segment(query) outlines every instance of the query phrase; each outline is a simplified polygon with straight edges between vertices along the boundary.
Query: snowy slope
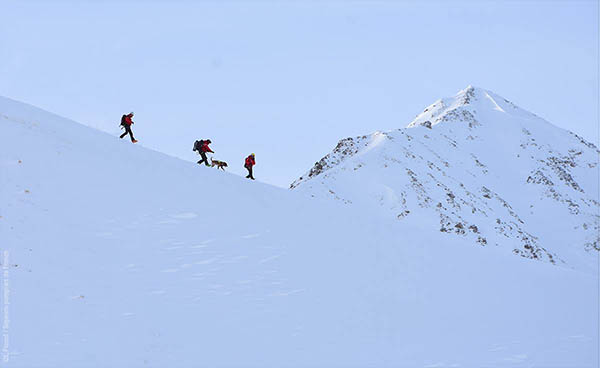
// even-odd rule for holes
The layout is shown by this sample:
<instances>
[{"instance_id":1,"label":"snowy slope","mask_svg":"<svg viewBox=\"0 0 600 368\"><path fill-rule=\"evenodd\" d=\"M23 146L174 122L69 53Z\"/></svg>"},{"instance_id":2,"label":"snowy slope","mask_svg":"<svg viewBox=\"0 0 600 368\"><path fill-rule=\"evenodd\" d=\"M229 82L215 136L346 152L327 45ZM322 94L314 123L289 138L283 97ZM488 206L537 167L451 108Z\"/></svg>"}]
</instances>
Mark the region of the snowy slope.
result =
<instances>
[{"instance_id":1,"label":"snowy slope","mask_svg":"<svg viewBox=\"0 0 600 368\"><path fill-rule=\"evenodd\" d=\"M2 282L3 346L7 347L10 367L328 367L503 366L507 367L560 366L595 367L598 363L596 275L524 259L493 248L474 247L444 233L427 231L429 223L402 221L386 216L374 220L367 207L350 206L330 200L308 200L301 194L250 181L160 154L23 104L0 97L0 249L9 253Z\"/></svg>"},{"instance_id":2,"label":"snowy slope","mask_svg":"<svg viewBox=\"0 0 600 368\"><path fill-rule=\"evenodd\" d=\"M597 270L599 220L598 149L575 134L558 128L489 91L469 86L453 97L440 100L428 107L405 129L342 140L333 151L322 159L306 174L292 184L292 188L314 196L335 198L347 204L371 208L372 212L405 221L421 223L428 232L442 232L480 246L502 248L521 256L586 270Z\"/></svg>"}]
</instances>

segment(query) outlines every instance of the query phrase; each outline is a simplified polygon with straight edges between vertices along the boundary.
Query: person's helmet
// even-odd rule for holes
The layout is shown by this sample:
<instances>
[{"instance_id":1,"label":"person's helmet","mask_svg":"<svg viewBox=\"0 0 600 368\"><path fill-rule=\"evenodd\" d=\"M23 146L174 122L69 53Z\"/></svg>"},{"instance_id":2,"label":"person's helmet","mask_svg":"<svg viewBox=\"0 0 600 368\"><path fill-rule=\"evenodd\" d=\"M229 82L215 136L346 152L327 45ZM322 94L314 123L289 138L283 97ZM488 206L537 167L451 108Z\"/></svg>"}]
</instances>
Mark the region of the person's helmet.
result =
<instances>
[{"instance_id":1,"label":"person's helmet","mask_svg":"<svg viewBox=\"0 0 600 368\"><path fill-rule=\"evenodd\" d=\"M250 154L252 155L250 156L255 157L255 154L253 153Z\"/></svg>"},{"instance_id":2,"label":"person's helmet","mask_svg":"<svg viewBox=\"0 0 600 368\"><path fill-rule=\"evenodd\" d=\"M130 112L129 114L130 116L134 116L134 112Z\"/></svg>"},{"instance_id":3,"label":"person's helmet","mask_svg":"<svg viewBox=\"0 0 600 368\"><path fill-rule=\"evenodd\" d=\"M208 139L205 141L209 144L213 142L209 139Z\"/></svg>"}]
</instances>

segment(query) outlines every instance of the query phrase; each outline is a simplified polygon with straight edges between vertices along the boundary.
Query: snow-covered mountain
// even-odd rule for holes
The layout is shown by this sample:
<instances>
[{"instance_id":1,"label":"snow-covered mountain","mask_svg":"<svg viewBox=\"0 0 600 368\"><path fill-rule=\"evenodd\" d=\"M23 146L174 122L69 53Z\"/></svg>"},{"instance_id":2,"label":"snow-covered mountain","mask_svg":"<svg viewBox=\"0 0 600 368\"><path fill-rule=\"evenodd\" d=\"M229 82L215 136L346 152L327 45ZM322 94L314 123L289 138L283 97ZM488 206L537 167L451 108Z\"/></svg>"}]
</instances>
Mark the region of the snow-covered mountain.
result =
<instances>
[{"instance_id":1,"label":"snow-covered mountain","mask_svg":"<svg viewBox=\"0 0 600 368\"><path fill-rule=\"evenodd\" d=\"M453 97L436 101L422 112L404 129L341 140L333 151L318 161L312 169L292 184L292 188L314 196L335 198L351 206L368 207L376 213L384 213L400 222L413 221L422 224L426 231L444 233L480 246L503 248L521 256L567 266L596 269L599 250L599 151L593 144L570 132L556 127L539 117L516 106L509 101L489 91L469 86Z\"/></svg>"},{"instance_id":2,"label":"snow-covered mountain","mask_svg":"<svg viewBox=\"0 0 600 368\"><path fill-rule=\"evenodd\" d=\"M0 97L0 260L2 264L0 302L2 364L8 367L430 367L529 367L534 366L597 367L598 337L597 270L584 272L521 258L494 247L475 247L443 232L432 231L425 211L416 222L417 209L400 221L394 216L373 217L371 200L354 199L352 207L337 201L306 198L303 194L255 182L158 153L21 103ZM417 192L424 204L433 193L424 190ZM579 187L588 192L588 185L572 173ZM381 133L371 138L383 144L389 139ZM432 135L433 130L415 127L412 131ZM498 201L489 183L489 201ZM373 182L364 183L369 190L380 188ZM393 189L383 200L393 203ZM409 134L416 147L416 134Z\"/></svg>"}]
</instances>

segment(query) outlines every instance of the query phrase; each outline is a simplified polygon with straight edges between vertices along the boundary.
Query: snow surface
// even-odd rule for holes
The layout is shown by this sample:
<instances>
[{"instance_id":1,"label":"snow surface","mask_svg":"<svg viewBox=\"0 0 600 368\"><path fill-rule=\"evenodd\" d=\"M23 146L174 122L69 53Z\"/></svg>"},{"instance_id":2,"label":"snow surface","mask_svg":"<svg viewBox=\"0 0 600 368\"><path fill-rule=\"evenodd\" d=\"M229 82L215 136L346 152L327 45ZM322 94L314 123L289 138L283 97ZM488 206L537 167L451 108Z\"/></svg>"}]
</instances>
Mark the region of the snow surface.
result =
<instances>
[{"instance_id":1,"label":"snow surface","mask_svg":"<svg viewBox=\"0 0 600 368\"><path fill-rule=\"evenodd\" d=\"M521 256L586 271L597 272L600 244L598 239L600 219L598 149L573 133L560 129L492 92L470 86L453 97L440 100L426 108L406 129L341 140L335 150L318 162L308 173L292 184L292 188L312 196L334 198L348 204L405 222L421 224L429 232L441 232L459 237L478 246L501 248Z\"/></svg>"},{"instance_id":2,"label":"snow surface","mask_svg":"<svg viewBox=\"0 0 600 368\"><path fill-rule=\"evenodd\" d=\"M0 97L0 249L11 254L3 278L4 346L8 346L10 367L506 367L559 366L594 367L598 365L598 328L597 269L561 267L512 255L502 247L474 246L465 238L431 230L431 223L440 221L411 213L404 220L372 211L368 200L353 202L352 206L328 199L307 199L303 193L288 191L169 157L15 101ZM383 194L382 203L395 206L401 194L391 181L383 193L377 177L363 183L364 191ZM378 155L388 144L387 132L360 141L379 141L367 154ZM410 135L417 143L435 135L428 128L414 128ZM445 148L439 159L454 162L455 151ZM437 140L451 147L451 139L435 134ZM421 175L419 161L410 167ZM591 160L586 150L578 160ZM587 191L591 182L577 182ZM408 139L405 131L393 139ZM573 222L576 215L561 218ZM525 136L522 144L533 144ZM330 177L341 184L342 177Z\"/></svg>"}]
</instances>

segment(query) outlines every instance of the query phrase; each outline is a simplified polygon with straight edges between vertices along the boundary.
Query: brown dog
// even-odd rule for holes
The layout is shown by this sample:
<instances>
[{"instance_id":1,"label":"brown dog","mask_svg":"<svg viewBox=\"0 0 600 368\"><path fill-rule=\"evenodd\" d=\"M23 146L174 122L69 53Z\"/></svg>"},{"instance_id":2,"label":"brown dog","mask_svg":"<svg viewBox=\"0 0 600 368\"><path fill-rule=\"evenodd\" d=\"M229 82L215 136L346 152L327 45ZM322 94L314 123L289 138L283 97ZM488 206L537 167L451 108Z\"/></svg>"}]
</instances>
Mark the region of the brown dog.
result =
<instances>
[{"instance_id":1,"label":"brown dog","mask_svg":"<svg viewBox=\"0 0 600 368\"><path fill-rule=\"evenodd\" d=\"M211 167L217 167L217 169L222 169L224 172L224 167L228 167L228 165L226 162L218 160L213 160L211 157Z\"/></svg>"}]
</instances>

